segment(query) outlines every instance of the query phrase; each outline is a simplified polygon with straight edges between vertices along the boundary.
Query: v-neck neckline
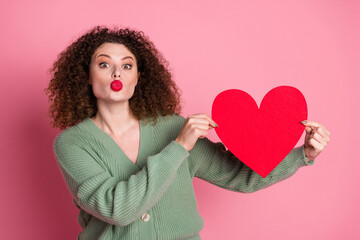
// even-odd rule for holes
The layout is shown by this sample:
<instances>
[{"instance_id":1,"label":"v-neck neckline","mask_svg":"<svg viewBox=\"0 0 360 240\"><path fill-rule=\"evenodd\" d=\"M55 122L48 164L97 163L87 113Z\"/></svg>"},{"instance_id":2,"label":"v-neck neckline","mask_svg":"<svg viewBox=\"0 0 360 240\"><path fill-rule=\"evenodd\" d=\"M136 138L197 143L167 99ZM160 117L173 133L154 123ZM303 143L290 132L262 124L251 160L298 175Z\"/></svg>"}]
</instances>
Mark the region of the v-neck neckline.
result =
<instances>
[{"instance_id":1,"label":"v-neck neckline","mask_svg":"<svg viewBox=\"0 0 360 240\"><path fill-rule=\"evenodd\" d=\"M121 157L127 165L141 169L146 163L146 157L144 154L145 143L150 145L149 136L151 140L149 125L149 124L144 125L142 121L143 120L139 120L140 130L140 138L139 140L140 144L139 146L137 160L135 164L124 152L121 148L114 140L112 137L100 128L88 117L83 122L88 123L87 126L86 130L97 137L100 137L105 143L107 147L108 147L117 154L121 156Z\"/></svg>"}]
</instances>

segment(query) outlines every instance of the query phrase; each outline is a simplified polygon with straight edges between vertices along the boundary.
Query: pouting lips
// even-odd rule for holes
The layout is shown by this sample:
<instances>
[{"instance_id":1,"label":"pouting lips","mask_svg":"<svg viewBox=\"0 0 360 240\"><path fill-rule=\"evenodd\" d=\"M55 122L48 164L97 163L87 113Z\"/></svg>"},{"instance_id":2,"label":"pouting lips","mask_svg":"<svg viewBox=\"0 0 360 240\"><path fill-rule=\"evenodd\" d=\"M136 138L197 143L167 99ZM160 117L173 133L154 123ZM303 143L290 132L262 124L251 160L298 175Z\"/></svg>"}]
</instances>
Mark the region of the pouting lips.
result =
<instances>
[{"instance_id":1,"label":"pouting lips","mask_svg":"<svg viewBox=\"0 0 360 240\"><path fill-rule=\"evenodd\" d=\"M119 91L121 90L123 86L120 80L114 80L111 84L111 89L115 91Z\"/></svg>"}]
</instances>

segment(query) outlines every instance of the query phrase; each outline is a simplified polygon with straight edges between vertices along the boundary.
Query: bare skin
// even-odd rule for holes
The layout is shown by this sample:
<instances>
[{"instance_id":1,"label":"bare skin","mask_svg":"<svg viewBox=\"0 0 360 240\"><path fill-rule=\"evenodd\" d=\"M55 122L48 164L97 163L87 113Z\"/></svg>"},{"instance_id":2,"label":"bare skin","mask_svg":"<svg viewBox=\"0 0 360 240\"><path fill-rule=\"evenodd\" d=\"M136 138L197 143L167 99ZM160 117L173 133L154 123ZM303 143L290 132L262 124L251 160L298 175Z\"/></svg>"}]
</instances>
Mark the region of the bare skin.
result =
<instances>
[{"instance_id":1,"label":"bare skin","mask_svg":"<svg viewBox=\"0 0 360 240\"><path fill-rule=\"evenodd\" d=\"M304 124L306 126L305 129L306 133L305 140L305 154L308 159L308 161L310 161L316 158L324 149L327 145L330 140L330 133L322 124L312 121L307 120Z\"/></svg>"}]
</instances>

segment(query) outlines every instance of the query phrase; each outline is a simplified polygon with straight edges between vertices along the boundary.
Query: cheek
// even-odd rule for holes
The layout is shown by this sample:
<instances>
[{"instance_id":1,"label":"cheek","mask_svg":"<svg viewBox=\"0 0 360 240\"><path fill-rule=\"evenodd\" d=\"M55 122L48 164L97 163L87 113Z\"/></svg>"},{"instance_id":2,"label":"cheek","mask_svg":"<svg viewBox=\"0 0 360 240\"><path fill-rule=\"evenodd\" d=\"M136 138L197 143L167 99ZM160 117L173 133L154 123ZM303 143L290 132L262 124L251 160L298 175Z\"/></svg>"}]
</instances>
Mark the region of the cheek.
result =
<instances>
[{"instance_id":1,"label":"cheek","mask_svg":"<svg viewBox=\"0 0 360 240\"><path fill-rule=\"evenodd\" d=\"M135 91L137 84L137 80L134 80L131 85L131 88L133 92Z\"/></svg>"},{"instance_id":2,"label":"cheek","mask_svg":"<svg viewBox=\"0 0 360 240\"><path fill-rule=\"evenodd\" d=\"M127 85L127 86L132 88L136 86L138 81L136 76L132 75L131 76L127 76L123 78L122 83L123 81L123 84Z\"/></svg>"},{"instance_id":3,"label":"cheek","mask_svg":"<svg viewBox=\"0 0 360 240\"><path fill-rule=\"evenodd\" d=\"M102 81L110 74L111 76L111 69L100 69L99 67L95 66L91 66L90 69L89 74L91 79L95 80Z\"/></svg>"},{"instance_id":4,"label":"cheek","mask_svg":"<svg viewBox=\"0 0 360 240\"><path fill-rule=\"evenodd\" d=\"M128 82L127 86L125 86L126 91L130 94L133 95L136 90L137 80L138 79L135 79L133 80L129 82Z\"/></svg>"},{"instance_id":5,"label":"cheek","mask_svg":"<svg viewBox=\"0 0 360 240\"><path fill-rule=\"evenodd\" d=\"M96 83L94 84L93 82L92 87L92 91L95 97L98 98L102 95L102 91L101 90L97 85Z\"/></svg>"},{"instance_id":6,"label":"cheek","mask_svg":"<svg viewBox=\"0 0 360 240\"><path fill-rule=\"evenodd\" d=\"M101 81L97 78L93 78L92 81L92 85L91 83L93 94L96 96L94 97L100 98L98 97L105 96L106 94L107 88L110 88L110 86L107 86L106 82L102 81Z\"/></svg>"},{"instance_id":7,"label":"cheek","mask_svg":"<svg viewBox=\"0 0 360 240\"><path fill-rule=\"evenodd\" d=\"M94 72L90 72L90 80L92 84L92 85L96 86L100 86L106 84L107 80L107 78L105 74L100 72L92 71Z\"/></svg>"}]
</instances>

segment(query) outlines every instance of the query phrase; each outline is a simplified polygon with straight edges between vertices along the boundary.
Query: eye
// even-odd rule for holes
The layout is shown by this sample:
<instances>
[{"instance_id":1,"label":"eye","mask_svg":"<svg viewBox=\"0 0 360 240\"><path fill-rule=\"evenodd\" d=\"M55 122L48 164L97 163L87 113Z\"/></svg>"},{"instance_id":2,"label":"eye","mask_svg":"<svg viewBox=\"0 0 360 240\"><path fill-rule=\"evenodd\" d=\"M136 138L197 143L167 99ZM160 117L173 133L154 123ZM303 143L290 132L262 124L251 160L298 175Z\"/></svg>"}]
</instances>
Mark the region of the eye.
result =
<instances>
[{"instance_id":1,"label":"eye","mask_svg":"<svg viewBox=\"0 0 360 240\"><path fill-rule=\"evenodd\" d=\"M100 68L106 68L111 66L109 64L105 62L102 62L99 64Z\"/></svg>"},{"instance_id":2,"label":"eye","mask_svg":"<svg viewBox=\"0 0 360 240\"><path fill-rule=\"evenodd\" d=\"M124 64L123 67L125 69L131 69L132 65L130 64Z\"/></svg>"}]
</instances>

